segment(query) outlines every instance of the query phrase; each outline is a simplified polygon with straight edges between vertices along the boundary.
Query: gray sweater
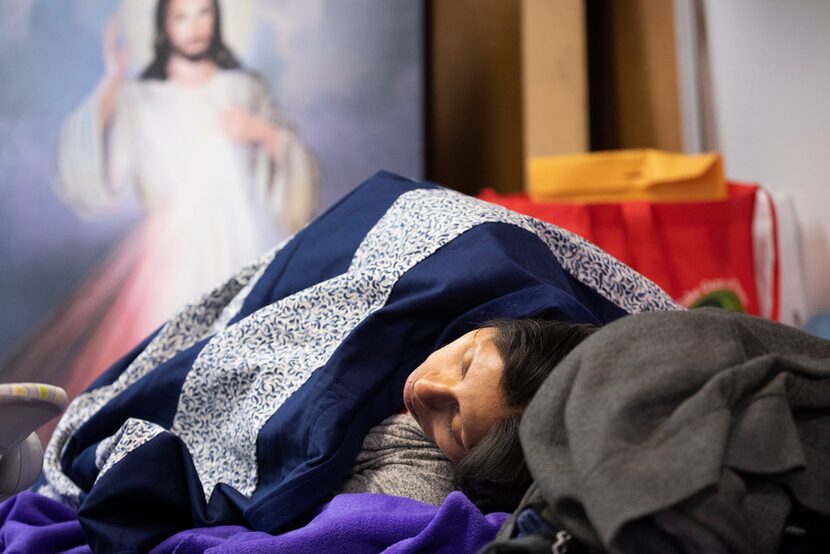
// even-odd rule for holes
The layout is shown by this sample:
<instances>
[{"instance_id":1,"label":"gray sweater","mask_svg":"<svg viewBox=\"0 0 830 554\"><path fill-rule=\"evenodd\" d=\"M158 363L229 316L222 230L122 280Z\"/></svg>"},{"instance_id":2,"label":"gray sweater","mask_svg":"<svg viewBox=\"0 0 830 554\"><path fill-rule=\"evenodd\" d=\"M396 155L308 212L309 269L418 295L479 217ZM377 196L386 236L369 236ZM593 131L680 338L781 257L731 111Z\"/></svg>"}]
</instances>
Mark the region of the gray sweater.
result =
<instances>
[{"instance_id":1,"label":"gray sweater","mask_svg":"<svg viewBox=\"0 0 830 554\"><path fill-rule=\"evenodd\" d=\"M389 417L370 430L365 439L350 476L336 493L380 493L410 498L434 505L440 505L448 494L453 491L453 466L431 439L423 433L416 421L409 415L398 414Z\"/></svg>"}]
</instances>

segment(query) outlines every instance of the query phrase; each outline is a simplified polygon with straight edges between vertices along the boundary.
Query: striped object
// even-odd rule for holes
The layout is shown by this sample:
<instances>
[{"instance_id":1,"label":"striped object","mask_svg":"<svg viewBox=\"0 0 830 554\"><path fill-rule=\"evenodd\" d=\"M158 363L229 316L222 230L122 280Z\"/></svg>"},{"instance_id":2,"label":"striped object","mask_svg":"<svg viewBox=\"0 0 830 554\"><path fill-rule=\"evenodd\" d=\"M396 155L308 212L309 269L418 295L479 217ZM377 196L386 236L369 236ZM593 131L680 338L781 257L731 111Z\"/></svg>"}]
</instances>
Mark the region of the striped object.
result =
<instances>
[{"instance_id":1,"label":"striped object","mask_svg":"<svg viewBox=\"0 0 830 554\"><path fill-rule=\"evenodd\" d=\"M67 397L66 393L62 388L51 385L39 383L13 383L11 384L0 384L0 403L5 403L11 401L17 402L22 399L37 400L44 401L58 407L61 412L67 406Z\"/></svg>"}]
</instances>

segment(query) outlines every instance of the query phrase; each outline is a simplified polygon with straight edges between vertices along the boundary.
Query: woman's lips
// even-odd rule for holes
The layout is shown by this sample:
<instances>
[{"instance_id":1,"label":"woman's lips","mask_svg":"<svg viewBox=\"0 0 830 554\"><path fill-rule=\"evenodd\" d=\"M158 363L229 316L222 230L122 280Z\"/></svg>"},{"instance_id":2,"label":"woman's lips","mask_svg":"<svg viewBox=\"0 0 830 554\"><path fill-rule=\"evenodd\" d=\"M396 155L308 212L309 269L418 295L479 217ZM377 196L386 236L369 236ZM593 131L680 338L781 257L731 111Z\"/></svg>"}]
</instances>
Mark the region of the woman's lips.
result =
<instances>
[{"instance_id":1,"label":"woman's lips","mask_svg":"<svg viewBox=\"0 0 830 554\"><path fill-rule=\"evenodd\" d=\"M417 414L414 408L414 403L412 399L414 385L414 381L411 376L407 380L405 384L403 394L403 398L404 404L409 413L412 414L415 419L418 420Z\"/></svg>"}]
</instances>

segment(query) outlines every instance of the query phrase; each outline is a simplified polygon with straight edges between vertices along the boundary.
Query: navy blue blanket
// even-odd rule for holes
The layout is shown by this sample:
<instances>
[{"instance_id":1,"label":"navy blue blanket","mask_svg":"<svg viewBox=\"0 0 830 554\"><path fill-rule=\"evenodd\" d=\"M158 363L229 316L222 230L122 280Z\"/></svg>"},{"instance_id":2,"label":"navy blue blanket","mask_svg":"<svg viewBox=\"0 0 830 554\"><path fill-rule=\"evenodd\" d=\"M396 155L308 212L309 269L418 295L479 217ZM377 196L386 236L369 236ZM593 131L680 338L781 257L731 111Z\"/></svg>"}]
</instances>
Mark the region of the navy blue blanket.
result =
<instances>
[{"instance_id":1,"label":"navy blue blanket","mask_svg":"<svg viewBox=\"0 0 830 554\"><path fill-rule=\"evenodd\" d=\"M629 312L677 308L657 286L580 238L556 227L439 187L383 173L373 177L287 242L180 312L108 371L70 405L45 453L44 480L38 491L76 509L93 550L142 551L185 528L237 524L273 533L297 524L330 495L349 470L367 430L402 407L401 392L406 376L435 349L490 318L535 316L604 324Z\"/></svg>"}]
</instances>

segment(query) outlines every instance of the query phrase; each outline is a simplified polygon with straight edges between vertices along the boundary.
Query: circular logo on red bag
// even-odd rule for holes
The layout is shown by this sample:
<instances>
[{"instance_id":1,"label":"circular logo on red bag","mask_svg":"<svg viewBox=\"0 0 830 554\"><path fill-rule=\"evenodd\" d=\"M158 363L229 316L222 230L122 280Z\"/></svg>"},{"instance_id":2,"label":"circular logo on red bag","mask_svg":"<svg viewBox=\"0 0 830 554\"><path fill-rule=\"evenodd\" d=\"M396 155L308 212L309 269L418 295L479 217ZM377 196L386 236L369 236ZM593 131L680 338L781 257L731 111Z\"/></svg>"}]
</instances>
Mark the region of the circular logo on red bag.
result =
<instances>
[{"instance_id":1,"label":"circular logo on red bag","mask_svg":"<svg viewBox=\"0 0 830 554\"><path fill-rule=\"evenodd\" d=\"M685 293L680 300L680 303L688 308L715 307L736 312L745 312L748 304L748 298L739 280L735 278L728 278L724 279L702 280L697 287Z\"/></svg>"}]
</instances>

